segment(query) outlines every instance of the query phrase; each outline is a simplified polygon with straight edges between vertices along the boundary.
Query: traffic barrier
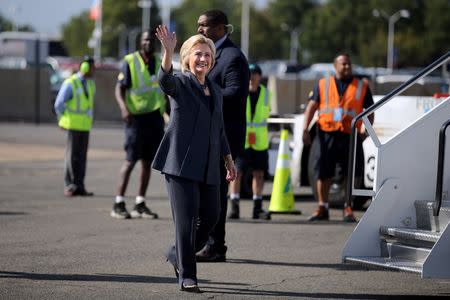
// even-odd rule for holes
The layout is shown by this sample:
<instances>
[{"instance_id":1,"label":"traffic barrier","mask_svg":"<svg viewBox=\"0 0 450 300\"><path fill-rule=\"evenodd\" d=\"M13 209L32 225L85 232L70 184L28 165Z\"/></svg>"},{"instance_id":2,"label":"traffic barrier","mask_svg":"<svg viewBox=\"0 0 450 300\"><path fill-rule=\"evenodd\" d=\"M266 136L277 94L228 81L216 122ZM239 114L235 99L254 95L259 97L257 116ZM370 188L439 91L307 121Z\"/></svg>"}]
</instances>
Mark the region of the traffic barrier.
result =
<instances>
[{"instance_id":1,"label":"traffic barrier","mask_svg":"<svg viewBox=\"0 0 450 300\"><path fill-rule=\"evenodd\" d=\"M270 201L269 210L270 213L277 213L298 214L302 213L298 210L295 210L294 205L294 197L292 189L290 171L290 153L288 143L288 131L284 128L281 132L280 142L275 173Z\"/></svg>"}]
</instances>

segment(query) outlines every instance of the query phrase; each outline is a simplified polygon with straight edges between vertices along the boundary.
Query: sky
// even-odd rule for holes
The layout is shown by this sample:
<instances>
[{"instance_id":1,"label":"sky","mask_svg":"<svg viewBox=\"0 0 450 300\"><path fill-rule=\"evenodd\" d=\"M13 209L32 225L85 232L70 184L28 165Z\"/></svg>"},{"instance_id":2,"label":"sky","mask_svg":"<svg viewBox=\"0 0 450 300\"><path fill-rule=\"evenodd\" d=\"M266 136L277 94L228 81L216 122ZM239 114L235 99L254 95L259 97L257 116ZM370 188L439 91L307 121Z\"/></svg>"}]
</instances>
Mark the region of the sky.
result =
<instances>
[{"instance_id":1,"label":"sky","mask_svg":"<svg viewBox=\"0 0 450 300\"><path fill-rule=\"evenodd\" d=\"M0 13L9 20L16 24L23 25L30 24L38 32L54 37L59 36L61 27L64 23L69 21L72 16L79 15L82 11L87 10L91 7L93 0L0 0ZM262 7L266 4L268 0L250 0L254 2L257 7ZM179 4L182 0L157 0L159 4L163 1L171 1L173 6Z\"/></svg>"}]
</instances>

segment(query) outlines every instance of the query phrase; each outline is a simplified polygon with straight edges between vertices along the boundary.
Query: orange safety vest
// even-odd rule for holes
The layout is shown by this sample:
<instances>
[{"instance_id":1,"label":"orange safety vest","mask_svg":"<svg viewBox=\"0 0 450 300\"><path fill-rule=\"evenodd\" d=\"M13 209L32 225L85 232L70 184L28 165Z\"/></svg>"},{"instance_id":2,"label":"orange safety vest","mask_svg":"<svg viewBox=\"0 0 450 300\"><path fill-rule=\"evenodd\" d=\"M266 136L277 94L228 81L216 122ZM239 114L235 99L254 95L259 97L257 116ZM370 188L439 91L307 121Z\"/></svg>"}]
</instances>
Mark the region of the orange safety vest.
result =
<instances>
[{"instance_id":1,"label":"orange safety vest","mask_svg":"<svg viewBox=\"0 0 450 300\"><path fill-rule=\"evenodd\" d=\"M366 80L354 78L345 90L344 95L340 97L334 76L322 78L319 82L319 93L320 97L319 114L319 118L318 122L322 131L340 131L351 134L351 123L354 117L363 111L363 105L368 86L368 82ZM357 125L358 129L361 127L361 121L358 121Z\"/></svg>"}]
</instances>

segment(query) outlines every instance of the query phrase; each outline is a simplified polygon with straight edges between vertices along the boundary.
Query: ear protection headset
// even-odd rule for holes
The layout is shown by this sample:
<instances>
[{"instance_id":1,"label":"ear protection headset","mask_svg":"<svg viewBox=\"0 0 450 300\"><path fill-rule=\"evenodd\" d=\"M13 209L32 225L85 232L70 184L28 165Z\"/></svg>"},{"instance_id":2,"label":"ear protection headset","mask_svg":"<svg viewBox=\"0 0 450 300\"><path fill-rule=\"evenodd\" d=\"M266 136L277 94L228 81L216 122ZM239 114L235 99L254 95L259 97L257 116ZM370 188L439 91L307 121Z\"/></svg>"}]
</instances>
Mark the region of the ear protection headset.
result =
<instances>
[{"instance_id":1,"label":"ear protection headset","mask_svg":"<svg viewBox=\"0 0 450 300\"><path fill-rule=\"evenodd\" d=\"M83 61L80 66L80 72L84 74L88 73L90 69L90 66L88 62L87 61Z\"/></svg>"},{"instance_id":2,"label":"ear protection headset","mask_svg":"<svg viewBox=\"0 0 450 300\"><path fill-rule=\"evenodd\" d=\"M80 65L80 72L84 74L88 73L90 70L90 65L94 63L93 59L89 57L85 57Z\"/></svg>"}]
</instances>

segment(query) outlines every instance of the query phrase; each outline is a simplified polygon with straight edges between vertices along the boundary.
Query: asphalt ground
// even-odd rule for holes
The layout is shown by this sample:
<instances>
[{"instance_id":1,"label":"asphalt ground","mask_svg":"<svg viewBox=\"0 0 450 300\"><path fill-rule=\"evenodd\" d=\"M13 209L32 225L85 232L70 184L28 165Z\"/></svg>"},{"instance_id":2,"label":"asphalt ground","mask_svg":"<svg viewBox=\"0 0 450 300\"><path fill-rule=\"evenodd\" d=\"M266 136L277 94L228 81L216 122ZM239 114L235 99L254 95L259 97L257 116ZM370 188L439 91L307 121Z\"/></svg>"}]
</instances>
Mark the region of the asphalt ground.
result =
<instances>
[{"instance_id":1,"label":"asphalt ground","mask_svg":"<svg viewBox=\"0 0 450 300\"><path fill-rule=\"evenodd\" d=\"M0 123L0 299L239 299L405 299L414 296L450 297L450 281L423 279L414 274L370 269L361 266L341 264L341 250L356 224L343 223L340 209L331 209L331 220L327 222L309 223L306 218L314 211L316 205L309 195L300 195L301 190L296 189L296 208L302 211L302 215L273 215L271 221L251 220L252 201L241 201L241 220L227 222L227 263L198 263L199 286L204 293L195 295L180 292L172 268L164 259L164 252L174 241L173 226L169 203L162 176L154 171L150 182L147 204L161 216L156 220L141 219L119 220L110 217L118 171L124 157L122 149L123 132L119 124L95 126L91 134L86 183L87 189L95 193L95 197L85 198L80 197L68 198L63 197L63 162L66 138L65 133L52 124L39 125L15 123ZM131 179L126 202L129 209L133 206L138 170L134 171ZM271 184L266 183L265 196L271 193ZM356 216L360 218L364 211L356 211ZM268 208L268 200L263 205Z\"/></svg>"}]
</instances>

